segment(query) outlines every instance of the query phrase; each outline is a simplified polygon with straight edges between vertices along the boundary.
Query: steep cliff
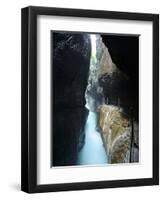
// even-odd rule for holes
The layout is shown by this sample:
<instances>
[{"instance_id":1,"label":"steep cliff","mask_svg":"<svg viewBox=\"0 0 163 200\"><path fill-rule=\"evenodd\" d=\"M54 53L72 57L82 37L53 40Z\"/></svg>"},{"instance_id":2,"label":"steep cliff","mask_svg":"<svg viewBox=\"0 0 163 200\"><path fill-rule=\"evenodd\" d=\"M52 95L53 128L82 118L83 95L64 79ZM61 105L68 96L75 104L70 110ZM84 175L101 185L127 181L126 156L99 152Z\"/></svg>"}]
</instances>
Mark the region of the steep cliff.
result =
<instances>
[{"instance_id":1,"label":"steep cliff","mask_svg":"<svg viewBox=\"0 0 163 200\"><path fill-rule=\"evenodd\" d=\"M93 58L91 63L89 77L88 85L86 93L86 98L88 101L89 107L91 111L98 112L99 120L99 125L101 129L101 133L106 150L109 158L110 156L111 163L138 162L139 153L138 149L139 145L138 120L138 107L137 103L138 95L136 81L137 83L136 75L131 74L131 70L132 66L128 66L131 62L118 62L118 66L114 62L111 57L111 53L113 53L113 58L115 58L114 51L110 53L109 44L109 36L103 37L97 34L96 36L96 45L95 58ZM111 50L114 44L111 37ZM107 44L104 43L104 38L107 38ZM125 46L121 46L120 51L125 48ZM120 63L124 64L119 67ZM126 63L126 68L124 67L125 63ZM118 51L116 48L116 54ZM135 55L136 59L138 57ZM122 56L119 57L122 59ZM128 47L126 44L126 48ZM119 37L118 40L119 43Z\"/></svg>"},{"instance_id":2,"label":"steep cliff","mask_svg":"<svg viewBox=\"0 0 163 200\"><path fill-rule=\"evenodd\" d=\"M108 157L111 159L111 163L121 163L138 162L138 155L139 157L138 150L138 127L135 121L133 124L132 122L129 116L128 116L124 113L122 108L119 108L115 106L109 105L102 105L100 109L100 113L99 124L100 126L103 139L107 153ZM134 127L133 138L131 138L132 134L132 130Z\"/></svg>"},{"instance_id":3,"label":"steep cliff","mask_svg":"<svg viewBox=\"0 0 163 200\"><path fill-rule=\"evenodd\" d=\"M75 165L77 161L77 155L79 150L84 143L84 128L88 113L88 111L85 107L85 92L87 84L89 70L91 51L91 45L90 38L89 34L82 34L61 32L59 33L53 33L53 65L52 69L53 81L52 95L53 99L52 101L53 113L53 152L52 150L53 158L53 166Z\"/></svg>"},{"instance_id":4,"label":"steep cliff","mask_svg":"<svg viewBox=\"0 0 163 200\"><path fill-rule=\"evenodd\" d=\"M133 37L107 36L103 35L102 40L104 48L101 58L99 58L100 69L99 72L99 84L102 88L105 99L105 104L101 105L99 111L100 112L99 121L100 126L108 156L110 155L111 163L120 163L139 162L139 145L138 114L138 75L138 37Z\"/></svg>"}]
</instances>

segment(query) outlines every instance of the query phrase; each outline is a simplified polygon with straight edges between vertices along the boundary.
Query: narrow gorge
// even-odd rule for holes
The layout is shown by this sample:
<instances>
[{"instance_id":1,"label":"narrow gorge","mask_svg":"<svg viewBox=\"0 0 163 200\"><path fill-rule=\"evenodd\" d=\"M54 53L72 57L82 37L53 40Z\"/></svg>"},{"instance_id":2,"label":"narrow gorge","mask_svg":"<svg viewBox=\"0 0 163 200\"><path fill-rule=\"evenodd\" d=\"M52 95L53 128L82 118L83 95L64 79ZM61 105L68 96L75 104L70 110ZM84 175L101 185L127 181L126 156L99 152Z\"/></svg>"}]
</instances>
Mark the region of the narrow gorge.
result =
<instances>
[{"instance_id":1,"label":"narrow gorge","mask_svg":"<svg viewBox=\"0 0 163 200\"><path fill-rule=\"evenodd\" d=\"M63 32L57 33L54 32L52 37L53 45L52 85L52 123L52 166L92 165L105 164L128 163L139 162L139 89L138 44L138 37L134 36L127 36L98 34L76 33Z\"/></svg>"}]
</instances>

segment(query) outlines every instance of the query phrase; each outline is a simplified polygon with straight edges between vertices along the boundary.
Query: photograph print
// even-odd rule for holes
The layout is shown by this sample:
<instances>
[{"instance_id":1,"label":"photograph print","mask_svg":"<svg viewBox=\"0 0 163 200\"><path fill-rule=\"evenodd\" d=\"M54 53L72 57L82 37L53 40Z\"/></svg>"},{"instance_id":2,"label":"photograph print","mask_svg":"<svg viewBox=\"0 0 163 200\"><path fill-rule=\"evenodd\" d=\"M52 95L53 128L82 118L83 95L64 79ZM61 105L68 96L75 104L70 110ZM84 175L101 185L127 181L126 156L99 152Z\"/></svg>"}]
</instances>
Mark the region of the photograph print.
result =
<instances>
[{"instance_id":1,"label":"photograph print","mask_svg":"<svg viewBox=\"0 0 163 200\"><path fill-rule=\"evenodd\" d=\"M139 162L140 149L139 148L139 35L132 35L76 32L58 31L51 31L51 113L52 119L51 123L52 127L51 136L51 167L76 166L93 166L117 164L131 164Z\"/></svg>"}]
</instances>

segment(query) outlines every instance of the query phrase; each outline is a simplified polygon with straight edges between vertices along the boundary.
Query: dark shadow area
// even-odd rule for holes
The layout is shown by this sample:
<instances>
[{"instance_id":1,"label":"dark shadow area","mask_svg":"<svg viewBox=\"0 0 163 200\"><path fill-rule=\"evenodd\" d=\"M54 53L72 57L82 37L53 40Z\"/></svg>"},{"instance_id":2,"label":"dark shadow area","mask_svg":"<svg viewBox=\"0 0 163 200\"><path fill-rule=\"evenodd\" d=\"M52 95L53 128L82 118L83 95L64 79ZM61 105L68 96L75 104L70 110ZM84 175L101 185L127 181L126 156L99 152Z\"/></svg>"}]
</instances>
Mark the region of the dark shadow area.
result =
<instances>
[{"instance_id":1,"label":"dark shadow area","mask_svg":"<svg viewBox=\"0 0 163 200\"><path fill-rule=\"evenodd\" d=\"M53 126L53 134L52 132L53 140L53 145L52 154L53 166L75 165L77 162L77 156L78 152L81 148L84 143L84 128L88 113L88 111L85 107L85 92L87 84L91 52L91 45L90 38L89 34L74 34L61 32L59 33L53 33L52 36L53 46L52 44L53 51L52 80L53 80L52 97L53 118L52 122Z\"/></svg>"},{"instance_id":2,"label":"dark shadow area","mask_svg":"<svg viewBox=\"0 0 163 200\"><path fill-rule=\"evenodd\" d=\"M115 77L111 79L107 79L108 84L102 84L105 89L104 90L106 99L107 98L112 99L110 104L117 105L118 105L118 98L120 99L120 103L122 107L126 110L126 113L131 114L131 112L137 122L139 117L138 115L139 111L139 55L139 36L135 36L127 35L129 36L117 35L101 35L103 41L108 49L113 61L121 72L125 74L127 77L126 81L122 80L121 82L120 78Z\"/></svg>"}]
</instances>

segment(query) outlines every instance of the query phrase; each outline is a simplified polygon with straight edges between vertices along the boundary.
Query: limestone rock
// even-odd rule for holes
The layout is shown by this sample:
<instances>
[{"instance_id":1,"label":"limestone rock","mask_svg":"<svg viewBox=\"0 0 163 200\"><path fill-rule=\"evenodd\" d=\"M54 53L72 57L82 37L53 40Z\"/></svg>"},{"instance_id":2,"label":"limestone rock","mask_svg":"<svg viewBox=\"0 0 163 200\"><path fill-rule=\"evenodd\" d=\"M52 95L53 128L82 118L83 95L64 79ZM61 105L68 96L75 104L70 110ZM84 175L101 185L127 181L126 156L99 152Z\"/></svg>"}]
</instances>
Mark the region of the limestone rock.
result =
<instances>
[{"instance_id":1,"label":"limestone rock","mask_svg":"<svg viewBox=\"0 0 163 200\"><path fill-rule=\"evenodd\" d=\"M130 121L128 117L123 113L122 109L119 108L114 106L108 105L102 105L100 109L100 117L99 124L103 138L106 149L108 155L111 159L111 163L118 163L129 162L127 158L128 151L130 150L130 136L131 130Z\"/></svg>"}]
</instances>

